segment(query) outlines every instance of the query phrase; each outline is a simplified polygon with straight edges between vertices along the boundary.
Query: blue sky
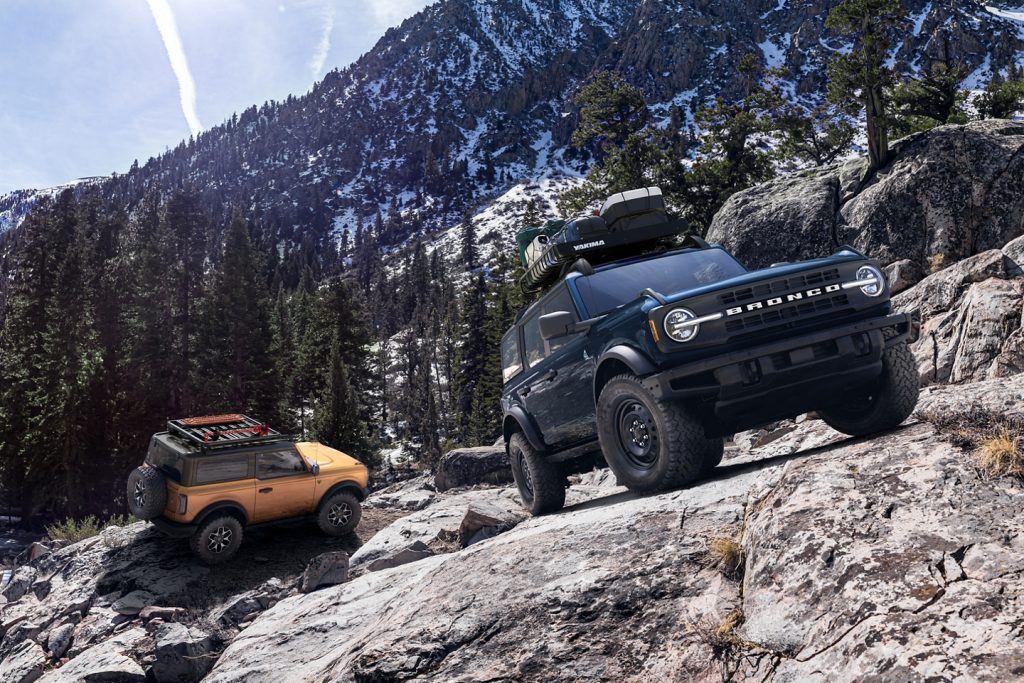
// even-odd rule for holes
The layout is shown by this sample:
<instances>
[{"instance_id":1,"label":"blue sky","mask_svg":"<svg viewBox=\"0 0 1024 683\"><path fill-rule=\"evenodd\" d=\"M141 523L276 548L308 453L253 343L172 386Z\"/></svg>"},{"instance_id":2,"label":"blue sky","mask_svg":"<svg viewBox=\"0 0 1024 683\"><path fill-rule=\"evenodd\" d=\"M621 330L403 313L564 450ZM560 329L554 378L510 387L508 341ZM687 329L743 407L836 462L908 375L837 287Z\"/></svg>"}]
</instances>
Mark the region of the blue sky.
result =
<instances>
[{"instance_id":1,"label":"blue sky","mask_svg":"<svg viewBox=\"0 0 1024 683\"><path fill-rule=\"evenodd\" d=\"M126 171L135 158L142 162L187 138L194 126L209 127L252 104L305 92L331 68L348 65L372 46L385 31L430 3L423 0L1 0L0 15L0 194L14 189L48 187L82 177ZM189 82L194 83L194 108L191 103Z\"/></svg>"}]
</instances>

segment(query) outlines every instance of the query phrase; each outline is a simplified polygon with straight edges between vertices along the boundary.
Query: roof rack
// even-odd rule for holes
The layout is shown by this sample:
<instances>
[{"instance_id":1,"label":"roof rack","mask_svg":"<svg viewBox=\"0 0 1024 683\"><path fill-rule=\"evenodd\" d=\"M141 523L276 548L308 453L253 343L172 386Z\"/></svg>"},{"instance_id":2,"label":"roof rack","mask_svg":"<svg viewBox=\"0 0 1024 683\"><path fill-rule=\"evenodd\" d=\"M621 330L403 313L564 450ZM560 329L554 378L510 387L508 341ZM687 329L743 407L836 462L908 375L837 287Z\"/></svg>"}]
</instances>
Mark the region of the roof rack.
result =
<instances>
[{"instance_id":1,"label":"roof rack","mask_svg":"<svg viewBox=\"0 0 1024 683\"><path fill-rule=\"evenodd\" d=\"M264 423L251 417L236 413L230 414L184 418L168 421L167 426L170 433L198 446L203 450L238 445L286 440L295 440L297 436L281 434Z\"/></svg>"}]
</instances>

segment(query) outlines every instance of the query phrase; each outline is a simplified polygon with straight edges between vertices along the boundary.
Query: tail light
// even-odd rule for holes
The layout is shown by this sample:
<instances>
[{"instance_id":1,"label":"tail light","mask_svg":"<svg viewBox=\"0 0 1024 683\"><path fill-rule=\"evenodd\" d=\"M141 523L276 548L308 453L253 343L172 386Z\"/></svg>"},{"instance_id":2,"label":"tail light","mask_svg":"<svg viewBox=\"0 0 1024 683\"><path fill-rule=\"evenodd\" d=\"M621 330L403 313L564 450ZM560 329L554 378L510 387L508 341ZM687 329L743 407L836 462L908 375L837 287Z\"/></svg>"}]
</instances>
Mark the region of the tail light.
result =
<instances>
[{"instance_id":1,"label":"tail light","mask_svg":"<svg viewBox=\"0 0 1024 683\"><path fill-rule=\"evenodd\" d=\"M187 510L187 496L183 494L179 494L178 498L177 513L180 514L185 514Z\"/></svg>"}]
</instances>

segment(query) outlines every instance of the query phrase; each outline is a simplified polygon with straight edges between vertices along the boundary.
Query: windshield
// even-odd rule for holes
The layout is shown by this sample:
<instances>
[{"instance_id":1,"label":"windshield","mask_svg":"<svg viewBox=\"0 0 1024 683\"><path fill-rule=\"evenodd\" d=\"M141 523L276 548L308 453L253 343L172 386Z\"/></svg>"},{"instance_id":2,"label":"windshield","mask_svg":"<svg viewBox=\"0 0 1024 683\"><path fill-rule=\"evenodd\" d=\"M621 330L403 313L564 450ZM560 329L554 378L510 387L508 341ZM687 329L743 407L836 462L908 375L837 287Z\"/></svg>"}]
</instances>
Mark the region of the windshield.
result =
<instances>
[{"instance_id":1,"label":"windshield","mask_svg":"<svg viewBox=\"0 0 1024 683\"><path fill-rule=\"evenodd\" d=\"M599 271L591 275L576 278L575 283L590 316L601 315L635 299L646 287L667 295L715 283L743 274L747 271L728 253L720 249L705 249L685 252L676 252Z\"/></svg>"}]
</instances>

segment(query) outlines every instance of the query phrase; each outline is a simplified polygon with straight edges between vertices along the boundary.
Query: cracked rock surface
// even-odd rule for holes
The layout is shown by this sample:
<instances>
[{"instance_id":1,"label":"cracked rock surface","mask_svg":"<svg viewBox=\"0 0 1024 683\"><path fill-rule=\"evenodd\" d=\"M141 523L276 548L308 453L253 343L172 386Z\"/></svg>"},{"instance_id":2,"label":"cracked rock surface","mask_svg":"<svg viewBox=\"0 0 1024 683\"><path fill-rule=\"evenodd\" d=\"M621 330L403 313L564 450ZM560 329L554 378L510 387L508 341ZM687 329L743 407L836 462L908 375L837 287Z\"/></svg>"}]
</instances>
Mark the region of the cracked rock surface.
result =
<instances>
[{"instance_id":1,"label":"cracked rock surface","mask_svg":"<svg viewBox=\"0 0 1024 683\"><path fill-rule=\"evenodd\" d=\"M682 490L644 497L612 490L554 515L528 519L509 531L460 551L361 576L347 584L284 600L261 615L227 647L207 681L270 681L284 668L310 681L403 680L493 681L664 680L825 680L838 670L853 679L885 674L887 680L957 679L1006 680L1019 676L1024 664L1024 517L1024 488L1018 480L982 481L968 456L919 420L875 438L847 439L817 420L808 420L762 447L739 451L706 480ZM1024 411L1024 376L957 386L930 386L922 397L922 408L940 409L969 402L1005 412ZM723 535L741 539L746 564L741 581L726 578L707 561L708 540ZM737 608L741 610L724 646L716 631Z\"/></svg>"}]
</instances>

